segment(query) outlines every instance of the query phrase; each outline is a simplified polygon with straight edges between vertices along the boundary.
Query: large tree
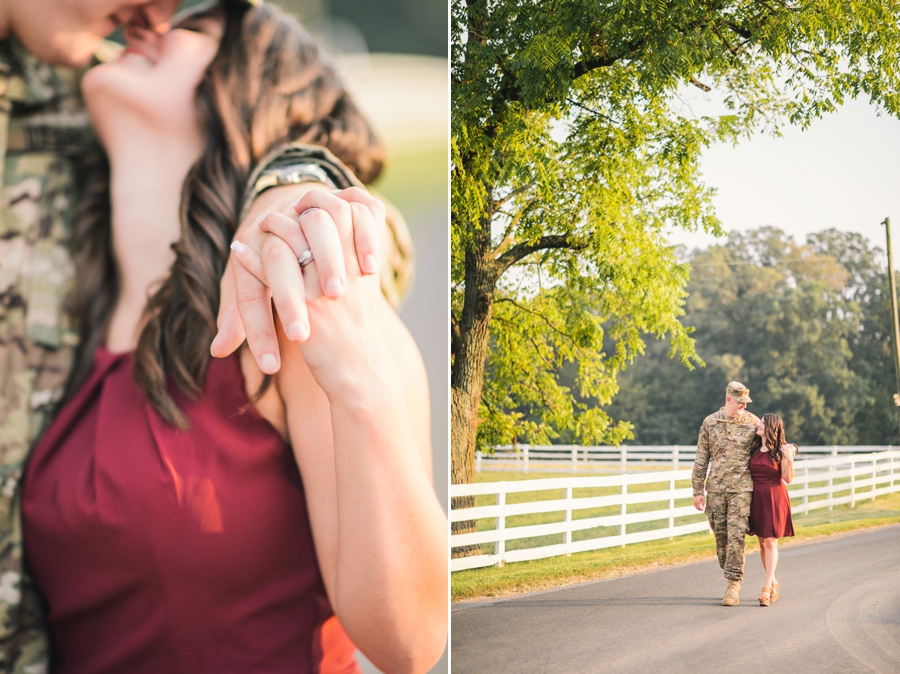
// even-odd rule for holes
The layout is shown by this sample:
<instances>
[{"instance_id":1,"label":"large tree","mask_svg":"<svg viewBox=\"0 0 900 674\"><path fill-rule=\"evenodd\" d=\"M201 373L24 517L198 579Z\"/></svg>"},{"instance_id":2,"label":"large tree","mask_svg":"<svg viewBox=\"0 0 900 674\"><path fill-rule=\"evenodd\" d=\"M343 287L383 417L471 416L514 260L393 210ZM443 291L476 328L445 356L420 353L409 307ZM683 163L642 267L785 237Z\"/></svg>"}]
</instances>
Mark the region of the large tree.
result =
<instances>
[{"instance_id":1,"label":"large tree","mask_svg":"<svg viewBox=\"0 0 900 674\"><path fill-rule=\"evenodd\" d=\"M688 332L678 323L687 274L665 243L665 227L718 229L707 190L698 171L699 155L705 146L787 122L805 125L850 97L864 95L894 115L900 110L900 32L896 0L722 0L718 2L647 0L453 0L451 6L452 157L452 483L471 482L480 421L492 439L547 437L563 428L575 429L581 441L622 440L629 428L574 400L575 393L607 404L616 391L616 372L644 348L643 335L667 336L670 354L678 353L686 365L696 358ZM709 92L725 107L725 115L693 116L678 95L692 86ZM579 363L572 391L561 387L557 373L568 362ZM493 377L485 384L486 362Z\"/></svg>"}]
</instances>

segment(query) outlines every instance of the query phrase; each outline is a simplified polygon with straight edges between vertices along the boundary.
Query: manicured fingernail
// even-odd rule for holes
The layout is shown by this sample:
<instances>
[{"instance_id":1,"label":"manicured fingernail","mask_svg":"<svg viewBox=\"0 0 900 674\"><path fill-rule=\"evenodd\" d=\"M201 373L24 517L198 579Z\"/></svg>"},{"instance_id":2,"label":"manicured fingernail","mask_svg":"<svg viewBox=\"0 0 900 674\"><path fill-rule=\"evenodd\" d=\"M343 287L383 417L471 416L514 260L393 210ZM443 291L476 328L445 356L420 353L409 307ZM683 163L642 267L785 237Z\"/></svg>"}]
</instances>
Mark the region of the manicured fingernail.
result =
<instances>
[{"instance_id":1,"label":"manicured fingernail","mask_svg":"<svg viewBox=\"0 0 900 674\"><path fill-rule=\"evenodd\" d=\"M333 194L337 194L342 192L344 190L338 189L335 189L331 190L332 195Z\"/></svg>"},{"instance_id":2,"label":"manicured fingernail","mask_svg":"<svg viewBox=\"0 0 900 674\"><path fill-rule=\"evenodd\" d=\"M288 338L292 341L303 341L309 336L309 329L307 325L304 321L294 321L287 326L286 331Z\"/></svg>"},{"instance_id":3,"label":"manicured fingernail","mask_svg":"<svg viewBox=\"0 0 900 674\"><path fill-rule=\"evenodd\" d=\"M368 274L372 274L376 272L378 268L377 262L376 258L374 254L369 254L364 257L363 262L363 271Z\"/></svg>"},{"instance_id":4,"label":"manicured fingernail","mask_svg":"<svg viewBox=\"0 0 900 674\"><path fill-rule=\"evenodd\" d=\"M330 297L333 298L339 297L342 293L343 289L343 284L340 278L330 278L325 285L325 294Z\"/></svg>"},{"instance_id":5,"label":"manicured fingernail","mask_svg":"<svg viewBox=\"0 0 900 674\"><path fill-rule=\"evenodd\" d=\"M261 223L266 216L266 214L263 214L258 217L256 221L257 223L258 224L262 224Z\"/></svg>"},{"instance_id":6,"label":"manicured fingernail","mask_svg":"<svg viewBox=\"0 0 900 674\"><path fill-rule=\"evenodd\" d=\"M246 249L245 245L238 241L233 241L230 246L231 250L238 255L242 254Z\"/></svg>"},{"instance_id":7,"label":"manicured fingernail","mask_svg":"<svg viewBox=\"0 0 900 674\"><path fill-rule=\"evenodd\" d=\"M276 370L277 364L274 354L267 354L262 355L259 361L261 370L266 373L272 373Z\"/></svg>"},{"instance_id":8,"label":"manicured fingernail","mask_svg":"<svg viewBox=\"0 0 900 674\"><path fill-rule=\"evenodd\" d=\"M300 203L301 199L298 199L292 203L292 207L296 208L299 203Z\"/></svg>"}]
</instances>

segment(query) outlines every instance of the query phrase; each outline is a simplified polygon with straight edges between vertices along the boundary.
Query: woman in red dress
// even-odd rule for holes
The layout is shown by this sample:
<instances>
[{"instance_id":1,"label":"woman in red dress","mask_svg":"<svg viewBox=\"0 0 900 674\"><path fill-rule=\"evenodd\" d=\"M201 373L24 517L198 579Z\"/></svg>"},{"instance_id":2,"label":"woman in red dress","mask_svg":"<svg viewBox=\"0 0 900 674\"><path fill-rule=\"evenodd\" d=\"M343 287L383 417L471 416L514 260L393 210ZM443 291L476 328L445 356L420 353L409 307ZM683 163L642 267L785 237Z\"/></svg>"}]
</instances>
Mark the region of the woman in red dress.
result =
<instances>
[{"instance_id":1,"label":"woman in red dress","mask_svg":"<svg viewBox=\"0 0 900 674\"><path fill-rule=\"evenodd\" d=\"M760 556L765 572L765 580L759 599L760 606L767 606L778 598L779 583L774 576L778 560L778 538L794 535L791 514L790 500L786 486L794 477L793 459L797 451L796 445L787 444L785 440L784 425L781 418L773 414L765 414L758 424L756 446L749 462L749 466L753 481L753 492L750 517L750 535L755 535L759 538Z\"/></svg>"},{"instance_id":2,"label":"woman in red dress","mask_svg":"<svg viewBox=\"0 0 900 674\"><path fill-rule=\"evenodd\" d=\"M87 169L74 232L75 286L72 301L82 339L68 398L33 453L23 483L24 548L45 603L52 642L51 674L245 674L332 674L359 671L353 658L355 645L383 672L424 672L442 653L447 629L447 526L429 479L428 387L415 343L381 293L377 251L365 251L354 236L385 227L385 207L347 177L347 166L366 183L377 177L382 150L326 59L298 23L270 5L224 3L190 10L163 33L135 22L124 29L128 46L121 59L93 67L82 79L82 90L101 145ZM245 194L268 153L293 140L318 146L319 178L281 194L276 187L255 200L251 213L290 241L257 230L236 253L241 261L259 263L277 312L281 368L271 353L253 354L245 347L223 359L210 358L220 286ZM302 315L291 315L286 298L301 298ZM293 218L275 215L289 210L302 189Z\"/></svg>"}]
</instances>

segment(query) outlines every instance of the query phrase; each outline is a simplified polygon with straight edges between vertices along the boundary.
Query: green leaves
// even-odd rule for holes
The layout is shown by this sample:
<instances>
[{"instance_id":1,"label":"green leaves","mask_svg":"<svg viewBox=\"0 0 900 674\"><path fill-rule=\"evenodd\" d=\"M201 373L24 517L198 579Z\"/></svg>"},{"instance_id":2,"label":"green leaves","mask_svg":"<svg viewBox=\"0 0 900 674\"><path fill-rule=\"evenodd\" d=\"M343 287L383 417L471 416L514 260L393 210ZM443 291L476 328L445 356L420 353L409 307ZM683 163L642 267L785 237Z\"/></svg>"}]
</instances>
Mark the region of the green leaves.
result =
<instances>
[{"instance_id":1,"label":"green leaves","mask_svg":"<svg viewBox=\"0 0 900 674\"><path fill-rule=\"evenodd\" d=\"M896 442L897 424L890 396L896 386L886 332L890 326L883 255L860 235L832 230L811 235L803 246L775 228L763 228L741 235L733 234L726 243L694 254L684 323L696 326L697 351L708 361L706 369L691 372L670 363L661 344L650 344L647 358L639 360L623 375L620 395L605 410L613 417L625 417L635 423L637 443L693 444L702 419L723 404L725 383L735 378L750 387L754 414L772 412L784 417L789 440L802 444L887 444ZM651 385L680 392L680 396L643 399ZM658 419L669 420L660 427Z\"/></svg>"},{"instance_id":2,"label":"green leaves","mask_svg":"<svg viewBox=\"0 0 900 674\"><path fill-rule=\"evenodd\" d=\"M714 142L735 142L762 129L776 133L783 122L806 125L850 97L865 96L891 113L900 113L900 0L679 1L647 0L453 0L451 4L452 143L451 147L452 309L457 334L453 365L456 418L480 423L477 442L546 441L566 435L588 442L618 442L629 435L629 425L616 423L601 409L617 394L619 373L644 349L647 336L664 337L667 343L651 347L667 358L677 357L679 373L702 362L682 318L688 269L677 263L662 234L669 227L721 232L699 165L702 150ZM850 311L837 303L848 286L839 265L832 264L785 294L777 310L787 323L806 312ZM689 84L707 86L724 105L724 114L696 117L676 97ZM779 272L763 265L755 276L720 279L722 299L776 282ZM723 374L748 366L739 350L710 350L708 372ZM838 342L853 340L825 320L818 338L835 341L830 356L847 359ZM811 411L818 404L811 384L788 390L783 380L781 396L800 398ZM476 438L472 429L453 428L454 437ZM754 247L771 236L744 245L746 255L763 253ZM700 293L692 306L719 301ZM848 393L859 383L849 375L843 378ZM475 450L465 438L466 450L454 448L454 457ZM711 329L726 331L717 318L709 319ZM469 410L480 404L477 421Z\"/></svg>"}]
</instances>

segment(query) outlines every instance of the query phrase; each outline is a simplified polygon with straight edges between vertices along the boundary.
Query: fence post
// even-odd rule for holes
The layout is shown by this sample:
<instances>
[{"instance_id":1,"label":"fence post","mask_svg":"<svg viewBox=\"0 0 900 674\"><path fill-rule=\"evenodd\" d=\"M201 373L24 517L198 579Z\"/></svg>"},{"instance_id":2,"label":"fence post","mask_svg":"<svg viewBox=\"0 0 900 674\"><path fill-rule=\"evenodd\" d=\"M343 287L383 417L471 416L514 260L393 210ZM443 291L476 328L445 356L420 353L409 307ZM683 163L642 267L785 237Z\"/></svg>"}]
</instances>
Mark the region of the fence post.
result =
<instances>
[{"instance_id":1,"label":"fence post","mask_svg":"<svg viewBox=\"0 0 900 674\"><path fill-rule=\"evenodd\" d=\"M475 463L475 472L480 474L482 465L482 453L480 450L476 450Z\"/></svg>"},{"instance_id":2,"label":"fence post","mask_svg":"<svg viewBox=\"0 0 900 674\"><path fill-rule=\"evenodd\" d=\"M523 447L524 471L526 475L529 471L529 453L530 445L525 444Z\"/></svg>"},{"instance_id":3,"label":"fence post","mask_svg":"<svg viewBox=\"0 0 900 674\"><path fill-rule=\"evenodd\" d=\"M626 525L624 521L627 511L626 499L628 491L627 476L623 469L623 482L621 488L621 492L622 500L620 508L620 515L622 516L623 520L620 526L620 534L622 538L622 543L621 547L625 547L625 542L624 538L626 534ZM623 458L625 455L625 451L623 448Z\"/></svg>"},{"instance_id":4,"label":"fence post","mask_svg":"<svg viewBox=\"0 0 900 674\"><path fill-rule=\"evenodd\" d=\"M875 491L876 493L877 471L877 457L873 452L872 471L872 486L871 488L872 496L873 503L876 499Z\"/></svg>"},{"instance_id":5,"label":"fence post","mask_svg":"<svg viewBox=\"0 0 900 674\"><path fill-rule=\"evenodd\" d=\"M566 487L566 499L567 505L565 513L565 519L567 526L565 533L565 547L567 556L571 556L572 532L571 526L572 520L572 509L573 491L572 487Z\"/></svg>"},{"instance_id":6,"label":"fence post","mask_svg":"<svg viewBox=\"0 0 900 674\"><path fill-rule=\"evenodd\" d=\"M804 495L802 499L802 506L804 514L808 514L809 510L808 502L809 479L808 478L809 474L809 470L808 466L804 466Z\"/></svg>"},{"instance_id":7,"label":"fence post","mask_svg":"<svg viewBox=\"0 0 900 674\"><path fill-rule=\"evenodd\" d=\"M893 492L894 482L894 457L892 452L892 448L889 447L889 452L891 452L889 467L890 481L891 492Z\"/></svg>"},{"instance_id":8,"label":"fence post","mask_svg":"<svg viewBox=\"0 0 900 674\"><path fill-rule=\"evenodd\" d=\"M829 501L828 510L832 512L833 506L834 493L833 484L833 475L828 478L828 497ZM837 455L837 449L834 445L832 448L832 462L829 468L829 473L833 474L835 471Z\"/></svg>"},{"instance_id":9,"label":"fence post","mask_svg":"<svg viewBox=\"0 0 900 674\"><path fill-rule=\"evenodd\" d=\"M855 507L855 460L851 458L850 463L850 468L851 472L850 479L850 497L851 495L850 507L853 508Z\"/></svg>"},{"instance_id":10,"label":"fence post","mask_svg":"<svg viewBox=\"0 0 900 674\"><path fill-rule=\"evenodd\" d=\"M505 554L505 496L507 495L502 491L497 494L497 499L496 503L500 510L499 516L496 520L496 528L498 540L495 543L495 553L498 557L497 567L502 567L506 564L503 558Z\"/></svg>"},{"instance_id":11,"label":"fence post","mask_svg":"<svg viewBox=\"0 0 900 674\"><path fill-rule=\"evenodd\" d=\"M670 516L669 518L670 540L674 537L674 516L673 512L675 508L674 492L676 485L675 476L674 473L669 483L669 488L671 493L669 502ZM678 451L677 447L673 447L672 452L672 468L673 472L677 472L678 468Z\"/></svg>"}]
</instances>

